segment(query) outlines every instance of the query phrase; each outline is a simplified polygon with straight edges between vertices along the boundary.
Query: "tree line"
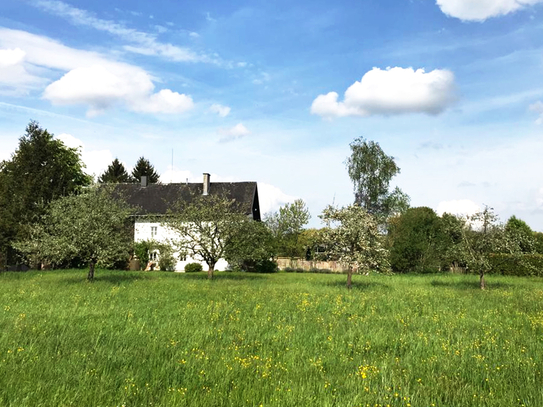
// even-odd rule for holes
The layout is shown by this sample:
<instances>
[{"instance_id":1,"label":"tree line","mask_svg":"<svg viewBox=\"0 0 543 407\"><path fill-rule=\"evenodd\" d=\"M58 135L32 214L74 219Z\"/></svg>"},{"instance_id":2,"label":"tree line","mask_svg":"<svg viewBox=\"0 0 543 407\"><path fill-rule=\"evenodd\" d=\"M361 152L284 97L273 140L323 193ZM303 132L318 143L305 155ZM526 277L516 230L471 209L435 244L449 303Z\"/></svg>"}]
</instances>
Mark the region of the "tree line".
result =
<instances>
[{"instance_id":1,"label":"tree line","mask_svg":"<svg viewBox=\"0 0 543 407\"><path fill-rule=\"evenodd\" d=\"M179 237L171 241L170 253L201 258L207 263L211 279L217 261L223 257L236 269L248 271L273 271L277 268L273 260L279 256L334 260L342 263L347 271L347 287L351 287L353 273L367 274L371 271L390 273L447 271L452 268L463 268L479 273L481 288L486 286L484 275L498 266L496 254L513 257L517 262L524 262L526 254L543 253L543 234L533 232L525 222L513 216L503 225L490 207L470 217L463 218L449 214L438 215L429 207L410 208L408 195L398 188L390 189L391 179L401 171L393 157L386 155L378 143L359 138L350 143L351 153L344 163L353 185L354 202L346 207L327 206L319 216L323 226L319 229L305 229L311 216L305 202L300 199L282 206L278 211L266 215L263 222L255 222L236 211L234 201L215 196L197 196L190 202L175 202L161 221L164 226L176 230ZM123 268L134 251L131 233L131 214L135 213L109 185L118 182L136 182L143 174L152 182L158 182L159 176L148 161L141 156L130 175L116 158L100 177L101 187L92 186L92 178L85 173L79 150L67 147L35 122L30 122L11 160L0 162L0 267L20 262L38 266L68 267L86 265L89 269L88 279L93 280L95 267Z\"/></svg>"}]
</instances>

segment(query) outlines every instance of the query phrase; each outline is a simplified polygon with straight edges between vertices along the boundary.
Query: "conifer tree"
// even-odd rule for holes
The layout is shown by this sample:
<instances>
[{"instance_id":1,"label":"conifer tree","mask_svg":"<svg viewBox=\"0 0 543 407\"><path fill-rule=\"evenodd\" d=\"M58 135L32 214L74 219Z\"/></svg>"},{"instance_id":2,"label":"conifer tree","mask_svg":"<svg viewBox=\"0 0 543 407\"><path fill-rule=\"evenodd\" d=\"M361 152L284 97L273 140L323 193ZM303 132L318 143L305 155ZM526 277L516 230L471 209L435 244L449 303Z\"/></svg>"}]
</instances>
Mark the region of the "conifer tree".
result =
<instances>
[{"instance_id":1,"label":"conifer tree","mask_svg":"<svg viewBox=\"0 0 543 407\"><path fill-rule=\"evenodd\" d=\"M131 175L127 172L123 164L116 157L107 169L98 179L98 183L127 183L135 181Z\"/></svg>"},{"instance_id":2,"label":"conifer tree","mask_svg":"<svg viewBox=\"0 0 543 407\"><path fill-rule=\"evenodd\" d=\"M147 176L147 181L150 183L158 183L160 175L155 171L154 166L150 164L149 160L145 159L142 155L138 160L132 172L132 175L135 180L138 181L140 180L142 176Z\"/></svg>"}]
</instances>

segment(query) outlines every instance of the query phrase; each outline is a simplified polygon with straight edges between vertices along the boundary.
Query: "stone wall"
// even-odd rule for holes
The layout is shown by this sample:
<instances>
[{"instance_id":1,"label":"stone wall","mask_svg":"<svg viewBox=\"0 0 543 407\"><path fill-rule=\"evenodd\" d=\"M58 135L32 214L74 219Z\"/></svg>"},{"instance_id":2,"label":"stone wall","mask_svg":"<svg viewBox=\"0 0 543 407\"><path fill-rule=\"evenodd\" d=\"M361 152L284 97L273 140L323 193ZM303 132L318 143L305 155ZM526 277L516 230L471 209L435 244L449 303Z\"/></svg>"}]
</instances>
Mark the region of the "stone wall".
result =
<instances>
[{"instance_id":1,"label":"stone wall","mask_svg":"<svg viewBox=\"0 0 543 407\"><path fill-rule=\"evenodd\" d=\"M302 269L308 271L312 269L322 269L331 270L332 272L339 273L343 272L345 270L344 266L339 263L335 261L309 261L298 258L278 257L277 262L279 270L283 270L287 268L296 269Z\"/></svg>"}]
</instances>

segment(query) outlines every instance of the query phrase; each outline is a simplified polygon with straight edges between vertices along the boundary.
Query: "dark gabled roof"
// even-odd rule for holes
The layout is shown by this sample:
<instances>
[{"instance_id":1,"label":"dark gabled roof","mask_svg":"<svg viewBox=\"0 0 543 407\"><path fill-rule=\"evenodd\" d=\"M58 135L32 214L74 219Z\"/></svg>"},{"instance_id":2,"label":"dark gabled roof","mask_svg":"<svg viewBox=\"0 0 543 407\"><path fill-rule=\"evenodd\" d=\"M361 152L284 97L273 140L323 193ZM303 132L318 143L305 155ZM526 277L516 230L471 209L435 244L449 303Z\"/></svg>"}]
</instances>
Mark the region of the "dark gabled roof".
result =
<instances>
[{"instance_id":1,"label":"dark gabled roof","mask_svg":"<svg viewBox=\"0 0 543 407\"><path fill-rule=\"evenodd\" d=\"M115 193L120 195L128 204L138 208L138 215L162 215L167 213L167 211L172 205L181 200L189 204L195 196L203 195L203 183L181 183L159 184L150 184L144 187L137 183L132 184L116 184L114 187ZM209 184L209 196L217 195L235 200L236 204L245 215L252 215L254 219L260 220L257 185L257 182L240 182L224 183L218 182Z\"/></svg>"}]
</instances>

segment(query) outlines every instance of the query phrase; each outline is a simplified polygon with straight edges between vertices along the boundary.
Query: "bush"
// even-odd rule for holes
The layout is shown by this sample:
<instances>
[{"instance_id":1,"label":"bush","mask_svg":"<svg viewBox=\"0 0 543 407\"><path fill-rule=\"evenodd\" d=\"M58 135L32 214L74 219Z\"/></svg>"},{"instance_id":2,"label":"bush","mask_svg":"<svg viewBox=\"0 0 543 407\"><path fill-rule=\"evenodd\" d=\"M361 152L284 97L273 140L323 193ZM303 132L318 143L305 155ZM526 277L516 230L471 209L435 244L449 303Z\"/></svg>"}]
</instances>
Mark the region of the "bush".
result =
<instances>
[{"instance_id":1,"label":"bush","mask_svg":"<svg viewBox=\"0 0 543 407\"><path fill-rule=\"evenodd\" d=\"M203 271L203 268L201 264L199 263L190 263L185 266L184 271L189 273L190 272L199 272Z\"/></svg>"},{"instance_id":2,"label":"bush","mask_svg":"<svg viewBox=\"0 0 543 407\"><path fill-rule=\"evenodd\" d=\"M175 271L176 262L174 256L173 256L171 247L167 245L162 245L159 250L160 250L158 265L160 270L167 271Z\"/></svg>"},{"instance_id":3,"label":"bush","mask_svg":"<svg viewBox=\"0 0 543 407\"><path fill-rule=\"evenodd\" d=\"M543 277L543 254L523 254L519 255L503 254L492 254L489 258L492 268L492 270L486 274L496 274L512 276L536 276ZM477 272L477 270L472 270L469 272Z\"/></svg>"},{"instance_id":4,"label":"bush","mask_svg":"<svg viewBox=\"0 0 543 407\"><path fill-rule=\"evenodd\" d=\"M278 267L276 262L271 260L265 260L260 262L256 265L256 266L254 270L255 272L266 273L274 273L278 271Z\"/></svg>"}]
</instances>

